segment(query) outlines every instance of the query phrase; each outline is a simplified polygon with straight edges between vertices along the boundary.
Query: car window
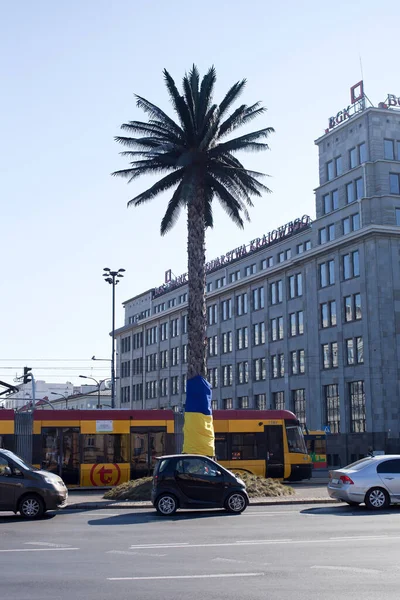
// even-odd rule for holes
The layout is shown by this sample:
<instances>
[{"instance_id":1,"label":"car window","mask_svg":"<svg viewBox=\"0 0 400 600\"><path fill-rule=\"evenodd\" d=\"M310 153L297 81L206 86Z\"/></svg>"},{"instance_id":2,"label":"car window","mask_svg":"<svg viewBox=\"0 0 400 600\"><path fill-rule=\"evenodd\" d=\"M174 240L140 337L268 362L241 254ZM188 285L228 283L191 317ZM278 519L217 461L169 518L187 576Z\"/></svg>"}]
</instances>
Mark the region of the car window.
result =
<instances>
[{"instance_id":1,"label":"car window","mask_svg":"<svg viewBox=\"0 0 400 600\"><path fill-rule=\"evenodd\" d=\"M184 465L184 461L182 460L178 460L176 464L176 472L184 474L183 473L185 472Z\"/></svg>"},{"instance_id":2,"label":"car window","mask_svg":"<svg viewBox=\"0 0 400 600\"><path fill-rule=\"evenodd\" d=\"M218 475L218 470L215 465L205 459L199 458L184 459L184 469L186 473L193 475L200 475L205 476L214 477Z\"/></svg>"},{"instance_id":3,"label":"car window","mask_svg":"<svg viewBox=\"0 0 400 600\"><path fill-rule=\"evenodd\" d=\"M380 463L377 467L377 472L380 473L400 473L400 459L392 459Z\"/></svg>"},{"instance_id":4,"label":"car window","mask_svg":"<svg viewBox=\"0 0 400 600\"><path fill-rule=\"evenodd\" d=\"M374 461L370 458L364 458L360 460L350 464L345 467L346 470L350 470L357 471L362 469L371 464Z\"/></svg>"},{"instance_id":5,"label":"car window","mask_svg":"<svg viewBox=\"0 0 400 600\"><path fill-rule=\"evenodd\" d=\"M10 467L9 466L8 460L1 456L0 456L0 476L2 476L4 474L5 470L6 467Z\"/></svg>"}]
</instances>

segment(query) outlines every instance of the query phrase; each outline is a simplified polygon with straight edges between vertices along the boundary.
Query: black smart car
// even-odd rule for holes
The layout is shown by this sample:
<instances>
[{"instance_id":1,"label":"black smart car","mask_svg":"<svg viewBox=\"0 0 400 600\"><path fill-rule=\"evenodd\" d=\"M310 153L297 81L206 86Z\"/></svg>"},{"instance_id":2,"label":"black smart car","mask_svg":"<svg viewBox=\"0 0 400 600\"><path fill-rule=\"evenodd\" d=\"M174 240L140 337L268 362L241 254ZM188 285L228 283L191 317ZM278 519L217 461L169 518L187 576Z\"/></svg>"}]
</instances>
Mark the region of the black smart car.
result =
<instances>
[{"instance_id":1,"label":"black smart car","mask_svg":"<svg viewBox=\"0 0 400 600\"><path fill-rule=\"evenodd\" d=\"M177 455L163 456L157 458L154 471L151 498L153 504L159 514L165 516L174 514L178 508L202 509L211 508L224 508L229 512L239 514L245 510L249 502L245 484L242 480L220 465L207 457L199 455L181 454Z\"/></svg>"}]
</instances>

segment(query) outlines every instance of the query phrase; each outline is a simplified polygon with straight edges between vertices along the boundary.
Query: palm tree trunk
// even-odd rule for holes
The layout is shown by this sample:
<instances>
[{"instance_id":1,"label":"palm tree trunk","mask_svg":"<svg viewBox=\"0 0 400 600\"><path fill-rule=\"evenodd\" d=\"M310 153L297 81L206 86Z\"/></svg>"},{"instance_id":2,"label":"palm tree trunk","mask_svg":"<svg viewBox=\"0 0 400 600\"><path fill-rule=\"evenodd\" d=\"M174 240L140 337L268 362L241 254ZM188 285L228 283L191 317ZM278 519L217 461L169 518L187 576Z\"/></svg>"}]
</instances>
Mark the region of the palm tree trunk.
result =
<instances>
[{"instance_id":1,"label":"palm tree trunk","mask_svg":"<svg viewBox=\"0 0 400 600\"><path fill-rule=\"evenodd\" d=\"M187 248L188 254L188 368L187 379L200 375L206 378L207 359L206 354L207 349L206 328L205 275L205 230L204 207L204 191L197 181L192 181L192 192L189 197L187 226L188 236Z\"/></svg>"}]
</instances>

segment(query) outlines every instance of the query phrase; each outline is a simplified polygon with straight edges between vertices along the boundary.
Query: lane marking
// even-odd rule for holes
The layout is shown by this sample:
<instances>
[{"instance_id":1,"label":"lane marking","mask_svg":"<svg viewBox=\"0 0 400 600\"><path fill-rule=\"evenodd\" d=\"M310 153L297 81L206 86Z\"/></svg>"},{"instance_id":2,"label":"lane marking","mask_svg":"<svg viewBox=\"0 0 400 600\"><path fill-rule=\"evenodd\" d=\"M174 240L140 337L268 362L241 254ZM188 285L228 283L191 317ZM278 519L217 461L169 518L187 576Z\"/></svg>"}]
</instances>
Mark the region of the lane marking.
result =
<instances>
[{"instance_id":1,"label":"lane marking","mask_svg":"<svg viewBox=\"0 0 400 600\"><path fill-rule=\"evenodd\" d=\"M191 575L165 576L149 576L127 577L118 577L106 578L110 581L147 580L167 580L186 579L221 578L244 577L256 577L266 575L262 571L257 573L233 573L213 574Z\"/></svg>"},{"instance_id":2,"label":"lane marking","mask_svg":"<svg viewBox=\"0 0 400 600\"><path fill-rule=\"evenodd\" d=\"M61 544L52 543L44 542L25 542L26 545L44 546L52 548L69 548L70 546L71 545Z\"/></svg>"},{"instance_id":3,"label":"lane marking","mask_svg":"<svg viewBox=\"0 0 400 600\"><path fill-rule=\"evenodd\" d=\"M383 574L382 570L363 568L344 566L330 566L332 565L326 566L315 565L310 567L312 569L319 569L328 570L343 571L356 573L369 574Z\"/></svg>"},{"instance_id":4,"label":"lane marking","mask_svg":"<svg viewBox=\"0 0 400 600\"><path fill-rule=\"evenodd\" d=\"M160 557L164 557L168 555L166 554L154 554L139 552L122 551L116 550L106 551L107 554L128 555L135 556L141 555L140 556Z\"/></svg>"},{"instance_id":5,"label":"lane marking","mask_svg":"<svg viewBox=\"0 0 400 600\"><path fill-rule=\"evenodd\" d=\"M151 545L131 545L130 550L145 549L177 549L200 548L225 547L236 547L264 545L295 544L336 543L346 541L376 541L383 540L387 541L400 539L400 536L365 537L365 536L352 536L348 537L338 538L316 539L305 540L299 539L253 540L238 541L229 543L211 543L189 544Z\"/></svg>"},{"instance_id":6,"label":"lane marking","mask_svg":"<svg viewBox=\"0 0 400 600\"><path fill-rule=\"evenodd\" d=\"M51 552L62 551L71 551L80 550L80 548L57 548L51 547L53 548L44 548L14 549L0 550L0 553L5 553L26 552L46 552L53 551Z\"/></svg>"}]
</instances>

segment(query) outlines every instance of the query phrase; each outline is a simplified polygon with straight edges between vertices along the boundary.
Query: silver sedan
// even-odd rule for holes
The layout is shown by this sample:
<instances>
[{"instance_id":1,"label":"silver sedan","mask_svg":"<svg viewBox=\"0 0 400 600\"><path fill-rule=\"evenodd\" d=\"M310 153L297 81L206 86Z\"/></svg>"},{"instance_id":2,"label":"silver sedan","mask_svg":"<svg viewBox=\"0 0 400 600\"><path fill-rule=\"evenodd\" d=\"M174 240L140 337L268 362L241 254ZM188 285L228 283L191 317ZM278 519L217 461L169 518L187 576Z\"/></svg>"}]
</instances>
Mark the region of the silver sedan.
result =
<instances>
[{"instance_id":1,"label":"silver sedan","mask_svg":"<svg viewBox=\"0 0 400 600\"><path fill-rule=\"evenodd\" d=\"M338 470L331 471L328 487L328 492L331 497L353 506L365 503L369 509L385 509L392 503L400 503L400 455L381 455L362 459Z\"/></svg>"}]
</instances>

